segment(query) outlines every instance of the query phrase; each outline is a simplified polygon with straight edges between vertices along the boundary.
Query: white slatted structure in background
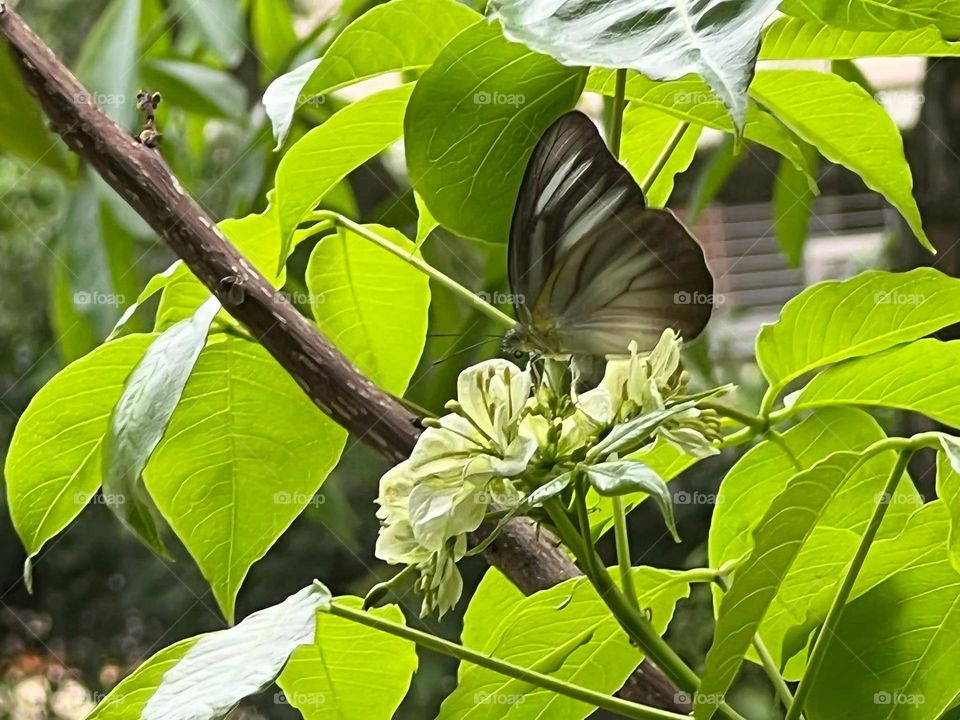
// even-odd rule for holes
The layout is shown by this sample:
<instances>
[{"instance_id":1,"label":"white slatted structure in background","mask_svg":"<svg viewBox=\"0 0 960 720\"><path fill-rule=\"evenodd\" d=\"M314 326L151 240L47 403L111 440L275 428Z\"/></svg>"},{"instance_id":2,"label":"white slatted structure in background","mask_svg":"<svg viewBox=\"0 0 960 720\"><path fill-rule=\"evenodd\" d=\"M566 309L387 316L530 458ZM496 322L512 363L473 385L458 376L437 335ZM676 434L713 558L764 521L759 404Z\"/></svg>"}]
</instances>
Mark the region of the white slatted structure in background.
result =
<instances>
[{"instance_id":1,"label":"white slatted structure in background","mask_svg":"<svg viewBox=\"0 0 960 720\"><path fill-rule=\"evenodd\" d=\"M877 194L817 198L802 262L798 268L791 267L776 239L770 203L733 206L714 206L705 211L694 232L704 246L709 264L716 280L716 310L709 327L711 346L717 359L741 360L753 357L755 338L762 324L775 321L783 305L807 286L825 279L849 277L865 269L880 266L886 228L887 209Z\"/></svg>"}]
</instances>

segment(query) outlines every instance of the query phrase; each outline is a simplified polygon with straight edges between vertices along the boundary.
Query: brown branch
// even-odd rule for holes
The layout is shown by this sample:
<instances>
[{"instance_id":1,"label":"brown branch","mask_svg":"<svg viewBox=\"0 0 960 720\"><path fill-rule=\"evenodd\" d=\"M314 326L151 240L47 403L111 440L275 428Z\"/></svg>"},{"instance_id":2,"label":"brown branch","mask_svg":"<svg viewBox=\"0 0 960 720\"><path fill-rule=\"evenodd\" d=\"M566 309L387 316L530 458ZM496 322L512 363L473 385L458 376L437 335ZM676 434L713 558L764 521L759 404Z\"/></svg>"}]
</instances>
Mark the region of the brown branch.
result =
<instances>
[{"instance_id":1,"label":"brown branch","mask_svg":"<svg viewBox=\"0 0 960 720\"><path fill-rule=\"evenodd\" d=\"M78 155L91 164L109 185L145 219L233 316L251 332L322 411L393 463L407 458L420 433L418 418L368 380L231 245L205 210L184 190L157 152L143 144L109 118L92 101L89 93L13 10L0 3L0 32L7 40L26 83L50 119L51 126ZM513 521L486 553L486 558L526 593L534 592L580 574L563 552L535 531L528 521ZM645 662L625 688L624 696L677 710L675 691L656 668Z\"/></svg>"}]
</instances>

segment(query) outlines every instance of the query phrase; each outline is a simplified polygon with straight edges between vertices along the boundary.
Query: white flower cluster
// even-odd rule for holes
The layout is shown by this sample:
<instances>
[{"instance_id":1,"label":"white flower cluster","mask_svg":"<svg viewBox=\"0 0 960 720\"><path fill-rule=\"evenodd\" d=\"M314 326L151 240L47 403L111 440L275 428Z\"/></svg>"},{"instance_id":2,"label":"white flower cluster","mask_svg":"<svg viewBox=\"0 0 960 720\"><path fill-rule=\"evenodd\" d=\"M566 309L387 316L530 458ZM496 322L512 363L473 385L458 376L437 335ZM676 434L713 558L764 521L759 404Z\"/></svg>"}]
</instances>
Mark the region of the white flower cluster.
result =
<instances>
[{"instance_id":1,"label":"white flower cluster","mask_svg":"<svg viewBox=\"0 0 960 720\"><path fill-rule=\"evenodd\" d=\"M687 381L680 364L681 340L668 330L650 355L640 356L632 343L629 359L610 361L599 387L578 395L563 387L564 365L550 362L536 385L528 372L503 359L490 360L463 370L458 380L457 400L446 404L451 413L429 423L409 459L389 470L381 479L377 514L382 523L375 554L385 562L417 567L420 577L416 587L424 597L423 614L436 610L441 615L455 605L463 589L457 563L467 553L467 535L481 526L493 497L515 507L531 491L526 476L536 475L540 483L578 467L618 459L662 437L697 458L717 452L713 444L718 428L715 417L681 396ZM612 467L630 463L605 462Z\"/></svg>"}]
</instances>

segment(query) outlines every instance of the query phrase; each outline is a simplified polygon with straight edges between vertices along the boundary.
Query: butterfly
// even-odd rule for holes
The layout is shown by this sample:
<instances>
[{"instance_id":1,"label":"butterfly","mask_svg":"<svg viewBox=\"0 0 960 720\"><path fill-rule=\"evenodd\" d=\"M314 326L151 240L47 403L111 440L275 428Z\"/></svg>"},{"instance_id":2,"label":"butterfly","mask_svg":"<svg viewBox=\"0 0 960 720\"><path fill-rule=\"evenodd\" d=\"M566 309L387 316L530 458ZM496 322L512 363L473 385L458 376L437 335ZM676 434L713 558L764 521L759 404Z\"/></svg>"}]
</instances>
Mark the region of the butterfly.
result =
<instances>
[{"instance_id":1,"label":"butterfly","mask_svg":"<svg viewBox=\"0 0 960 720\"><path fill-rule=\"evenodd\" d=\"M508 248L508 275L517 325L507 332L503 344L505 352L535 356L572 356L582 367L602 365L604 356L626 355L629 342L636 341L640 352L651 350L668 327L688 341L699 335L709 320L713 305L713 280L700 245L670 210L648 208L641 187L608 149L592 120L575 110L560 117L542 136L529 159L513 215Z\"/></svg>"}]
</instances>

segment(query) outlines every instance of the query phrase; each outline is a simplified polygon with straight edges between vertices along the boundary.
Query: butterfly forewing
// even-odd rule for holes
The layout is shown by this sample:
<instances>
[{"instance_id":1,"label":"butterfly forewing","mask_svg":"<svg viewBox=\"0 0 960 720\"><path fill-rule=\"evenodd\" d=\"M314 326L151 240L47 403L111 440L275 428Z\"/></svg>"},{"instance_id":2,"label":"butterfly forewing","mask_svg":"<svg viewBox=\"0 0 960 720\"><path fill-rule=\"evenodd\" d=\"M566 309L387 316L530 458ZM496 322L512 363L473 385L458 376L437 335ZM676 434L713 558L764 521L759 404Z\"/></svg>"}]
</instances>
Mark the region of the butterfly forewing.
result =
<instances>
[{"instance_id":1,"label":"butterfly forewing","mask_svg":"<svg viewBox=\"0 0 960 720\"><path fill-rule=\"evenodd\" d=\"M673 328L688 340L701 333L712 311L713 282L701 248L671 211L646 208L640 187L608 151L593 123L581 113L569 113L556 122L540 141L528 165L511 228L509 260L510 279L514 294L527 302L515 304L520 322L534 327L537 335L547 341L545 351L595 355L623 354L632 339L643 349L651 349L666 328Z\"/></svg>"}]
</instances>

